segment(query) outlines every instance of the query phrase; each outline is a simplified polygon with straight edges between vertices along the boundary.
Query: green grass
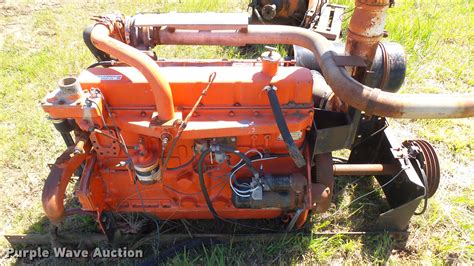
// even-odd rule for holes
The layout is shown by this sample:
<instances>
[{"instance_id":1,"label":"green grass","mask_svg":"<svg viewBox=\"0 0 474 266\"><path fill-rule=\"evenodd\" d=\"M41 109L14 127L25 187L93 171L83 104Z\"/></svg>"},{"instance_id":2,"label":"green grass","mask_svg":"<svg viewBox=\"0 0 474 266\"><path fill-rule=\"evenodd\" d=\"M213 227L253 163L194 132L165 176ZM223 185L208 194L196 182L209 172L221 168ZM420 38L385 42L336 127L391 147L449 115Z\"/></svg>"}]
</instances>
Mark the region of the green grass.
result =
<instances>
[{"instance_id":1,"label":"green grass","mask_svg":"<svg viewBox=\"0 0 474 266\"><path fill-rule=\"evenodd\" d=\"M42 185L48 172L47 164L52 162L65 146L39 106L39 102L46 93L54 88L57 80L68 74L77 74L94 60L82 42L82 29L89 24L91 15L110 13L119 10L127 15L142 11L175 11L188 12L211 11L219 12L245 10L247 1L164 1L158 2L141 0L76 4L72 2L53 4L24 1L12 4L0 4L0 100L0 179L3 183L0 187L0 214L1 233L44 232L46 223L40 201ZM185 252L170 260L169 264L236 264L333 262L366 263L392 263L409 262L445 263L453 261L472 262L474 258L472 219L474 204L471 198L474 188L472 181L474 150L474 119L455 120L391 120L392 127L401 138L426 138L438 148L443 171L443 179L439 191L431 201L427 213L413 218L409 229L411 234L405 246L400 248L398 241L387 235L357 237L335 236L292 237L269 243L254 242L242 244L220 245ZM398 0L396 7L390 10L386 27L389 33L389 40L399 42L405 47L408 58L407 78L401 93L422 92L451 93L473 92L474 80L473 40L474 34L473 1L449 0L430 1ZM343 208L354 198L374 188L376 182L365 182L349 185L342 180L337 182L337 195L329 212L313 218L313 232L357 229L374 219L385 206L379 192ZM168 46L155 48L160 57L189 58L230 58L243 56L238 49L218 47L183 47ZM81 231L94 230L94 223L89 219L74 218L65 225L65 230L81 224ZM353 0L335 1L352 6Z\"/></svg>"}]
</instances>

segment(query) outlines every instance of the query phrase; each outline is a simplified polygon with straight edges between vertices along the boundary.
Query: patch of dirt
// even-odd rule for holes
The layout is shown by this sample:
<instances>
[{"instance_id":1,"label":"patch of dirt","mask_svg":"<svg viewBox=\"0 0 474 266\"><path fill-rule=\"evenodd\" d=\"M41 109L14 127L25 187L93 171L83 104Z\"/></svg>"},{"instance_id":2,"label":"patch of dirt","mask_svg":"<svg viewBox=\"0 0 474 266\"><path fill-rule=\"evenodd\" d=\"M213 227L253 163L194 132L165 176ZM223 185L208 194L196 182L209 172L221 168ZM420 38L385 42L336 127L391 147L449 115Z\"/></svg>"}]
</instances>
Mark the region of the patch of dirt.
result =
<instances>
[{"instance_id":1,"label":"patch of dirt","mask_svg":"<svg viewBox=\"0 0 474 266\"><path fill-rule=\"evenodd\" d=\"M2 1L0 0L0 14L5 17L24 16L31 15L32 12L49 8L60 7L60 2L50 1L38 1L34 4L18 3L18 1L5 1L7 0Z\"/></svg>"},{"instance_id":2,"label":"patch of dirt","mask_svg":"<svg viewBox=\"0 0 474 266\"><path fill-rule=\"evenodd\" d=\"M60 7L60 2L48 1L38 1L34 4L19 3L16 1L12 1L0 0L0 49L3 49L6 39L10 37L13 39L13 42L20 41L33 45L31 33L33 29L33 22L31 18L33 12L46 9L56 8ZM49 32L46 36L52 36Z\"/></svg>"}]
</instances>

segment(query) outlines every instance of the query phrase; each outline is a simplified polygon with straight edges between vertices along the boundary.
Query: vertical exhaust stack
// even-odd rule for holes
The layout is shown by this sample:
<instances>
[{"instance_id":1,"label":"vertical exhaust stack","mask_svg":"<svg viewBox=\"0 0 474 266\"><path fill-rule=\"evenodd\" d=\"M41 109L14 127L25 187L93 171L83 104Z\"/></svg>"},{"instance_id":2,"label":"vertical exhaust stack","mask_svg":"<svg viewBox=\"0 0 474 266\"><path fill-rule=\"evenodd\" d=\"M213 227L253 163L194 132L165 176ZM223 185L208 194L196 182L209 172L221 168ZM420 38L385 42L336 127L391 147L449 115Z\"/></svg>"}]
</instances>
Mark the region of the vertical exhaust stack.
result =
<instances>
[{"instance_id":1,"label":"vertical exhaust stack","mask_svg":"<svg viewBox=\"0 0 474 266\"><path fill-rule=\"evenodd\" d=\"M348 27L346 46L346 53L354 56L358 56L364 59L369 68L374 57L379 43L382 39L384 35L384 31L386 15L386 12L390 4L390 0L379 0L375 1L361 0L356 0L354 12Z\"/></svg>"}]
</instances>

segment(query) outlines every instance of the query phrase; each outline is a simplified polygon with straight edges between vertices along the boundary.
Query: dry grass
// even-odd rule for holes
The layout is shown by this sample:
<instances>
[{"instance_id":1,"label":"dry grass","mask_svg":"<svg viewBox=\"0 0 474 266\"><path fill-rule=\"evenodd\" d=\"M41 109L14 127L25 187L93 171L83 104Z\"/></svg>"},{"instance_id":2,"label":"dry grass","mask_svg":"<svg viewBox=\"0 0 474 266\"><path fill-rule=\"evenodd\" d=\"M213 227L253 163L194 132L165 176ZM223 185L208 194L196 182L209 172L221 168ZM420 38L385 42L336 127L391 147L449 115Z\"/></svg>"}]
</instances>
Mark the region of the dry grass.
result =
<instances>
[{"instance_id":1,"label":"dry grass","mask_svg":"<svg viewBox=\"0 0 474 266\"><path fill-rule=\"evenodd\" d=\"M0 1L0 97L1 101L0 124L0 213L1 233L44 232L47 223L41 210L40 197L43 182L48 171L47 166L65 148L38 104L39 100L54 87L55 81L66 74L76 74L94 60L82 43L81 33L91 15L119 10L129 15L139 11L224 11L246 9L245 1L160 1L136 1L101 1L97 3L30 2ZM331 237L294 237L271 243L234 244L229 246L217 246L183 253L171 260L170 264L223 264L232 262L236 264L301 262L401 263L413 262L443 263L457 261L473 263L473 193L474 119L455 120L392 121L392 126L401 139L425 138L433 142L440 153L443 178L440 189L431 201L427 213L413 218L409 229L411 233L405 247L387 235L360 237L335 236ZM402 92L473 92L473 35L474 21L472 17L474 6L473 1L449 0L429 1L399 0L396 8L391 10L387 27L392 40L402 43L407 50L409 62L408 78ZM383 202L380 194L374 194L348 208L341 209L352 198L376 187L371 181L348 185L342 180L337 183L339 193L330 212L314 219L313 231L354 229L373 219L384 206L375 203ZM217 57L234 56L233 50L214 47L200 49L167 47L161 51L162 56L185 57ZM75 218L65 223L65 229L94 230L95 226L90 220Z\"/></svg>"}]
</instances>

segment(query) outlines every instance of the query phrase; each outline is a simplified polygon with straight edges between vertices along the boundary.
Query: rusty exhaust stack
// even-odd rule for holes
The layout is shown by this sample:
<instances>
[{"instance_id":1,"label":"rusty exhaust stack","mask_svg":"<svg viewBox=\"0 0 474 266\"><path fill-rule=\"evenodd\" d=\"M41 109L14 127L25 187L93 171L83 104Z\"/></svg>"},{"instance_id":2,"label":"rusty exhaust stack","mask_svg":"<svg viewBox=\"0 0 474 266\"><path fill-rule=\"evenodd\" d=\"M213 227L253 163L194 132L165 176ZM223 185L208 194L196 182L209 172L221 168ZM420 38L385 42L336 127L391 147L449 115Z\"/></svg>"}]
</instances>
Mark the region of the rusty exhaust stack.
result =
<instances>
[{"instance_id":1,"label":"rusty exhaust stack","mask_svg":"<svg viewBox=\"0 0 474 266\"><path fill-rule=\"evenodd\" d=\"M168 121L174 118L174 106L171 89L169 84L165 77L161 75L158 69L158 66L154 60L137 49L111 37L112 33L118 29L114 29L115 20L110 23L97 23L93 28L91 32L91 40L93 45L97 48L115 57L125 63L138 69L144 76L149 83L154 96L155 103L158 116L158 120L163 122Z\"/></svg>"},{"instance_id":2,"label":"rusty exhaust stack","mask_svg":"<svg viewBox=\"0 0 474 266\"><path fill-rule=\"evenodd\" d=\"M246 31L217 31L169 30L165 28L159 31L159 40L153 40L160 44L191 45L219 45L242 46L249 44L286 44L302 46L313 52L327 82L339 98L350 105L369 114L386 117L416 119L464 118L474 116L474 94L455 95L439 94L398 94L386 92L366 86L355 80L344 68L337 65L335 59L335 53L331 50L329 41L320 34L301 28L286 26L264 25L249 25Z\"/></svg>"},{"instance_id":3,"label":"rusty exhaust stack","mask_svg":"<svg viewBox=\"0 0 474 266\"><path fill-rule=\"evenodd\" d=\"M354 12L348 28L346 47L346 53L350 55L359 56L365 60L369 67L374 57L379 43L383 39L386 14L386 10L389 8L390 0L380 0L374 1L360 0L356 0Z\"/></svg>"}]
</instances>

